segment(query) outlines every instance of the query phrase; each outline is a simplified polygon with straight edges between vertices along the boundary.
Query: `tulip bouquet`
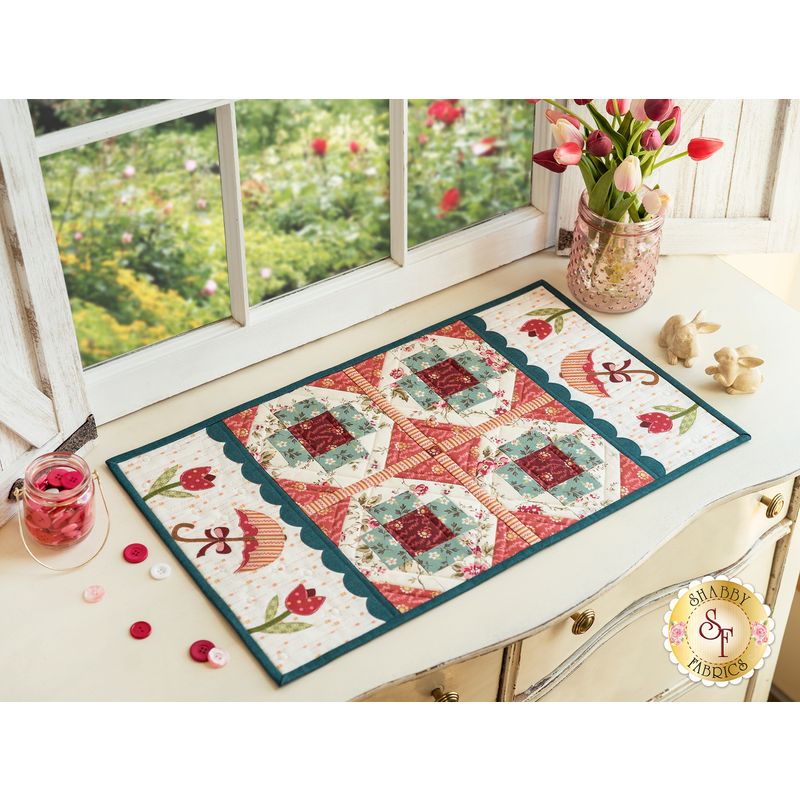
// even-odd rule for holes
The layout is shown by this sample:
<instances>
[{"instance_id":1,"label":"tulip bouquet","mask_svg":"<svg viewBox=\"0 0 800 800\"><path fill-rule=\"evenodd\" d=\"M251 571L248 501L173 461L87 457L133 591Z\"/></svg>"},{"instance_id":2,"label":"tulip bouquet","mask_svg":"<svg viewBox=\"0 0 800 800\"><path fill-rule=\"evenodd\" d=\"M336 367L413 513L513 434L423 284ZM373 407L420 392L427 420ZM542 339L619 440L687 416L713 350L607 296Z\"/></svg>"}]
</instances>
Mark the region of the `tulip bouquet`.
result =
<instances>
[{"instance_id":1,"label":"tulip bouquet","mask_svg":"<svg viewBox=\"0 0 800 800\"><path fill-rule=\"evenodd\" d=\"M595 107L592 100L581 99L574 102L586 108L594 121L593 125L552 100L528 100L532 103L545 102L554 107L545 111L558 147L533 154L533 162L554 172L561 173L570 165L579 166L588 195L588 206L595 214L615 222L625 222L627 217L634 223L666 215L672 206L672 197L657 185L650 188L643 183L655 170L669 162L685 156L695 161L706 160L724 145L719 139L701 137L690 140L686 150L659 160L664 147L675 146L680 135L681 109L670 99L607 100L606 108L609 119Z\"/></svg>"}]
</instances>

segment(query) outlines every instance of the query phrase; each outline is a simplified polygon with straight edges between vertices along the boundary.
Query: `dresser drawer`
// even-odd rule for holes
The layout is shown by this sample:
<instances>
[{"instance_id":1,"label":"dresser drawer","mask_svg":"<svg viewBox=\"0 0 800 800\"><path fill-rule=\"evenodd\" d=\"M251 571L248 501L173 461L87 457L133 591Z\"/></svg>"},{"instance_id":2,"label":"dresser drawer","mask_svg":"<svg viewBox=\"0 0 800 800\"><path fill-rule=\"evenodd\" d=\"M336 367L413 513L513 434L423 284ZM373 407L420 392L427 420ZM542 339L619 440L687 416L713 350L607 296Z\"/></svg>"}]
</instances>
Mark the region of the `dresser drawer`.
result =
<instances>
[{"instance_id":1,"label":"dresser drawer","mask_svg":"<svg viewBox=\"0 0 800 800\"><path fill-rule=\"evenodd\" d=\"M355 700L369 702L433 702L432 692L439 686L446 692L454 692L458 694L460 702L496 702L498 695L500 676L503 658L503 648L469 660L430 671L419 677L410 679L398 684L377 690Z\"/></svg>"},{"instance_id":2,"label":"dresser drawer","mask_svg":"<svg viewBox=\"0 0 800 800\"><path fill-rule=\"evenodd\" d=\"M715 538L724 520L714 521L719 508L711 512L688 527L632 574L589 605L595 610L596 619L589 632L580 636L572 634L572 620L568 618L522 643L515 693L516 699L569 700L647 700L678 682L679 673L663 647L663 617L674 594L665 594L662 601L656 600L662 590L726 568L743 556L763 532L785 530L785 524L769 519L766 525L754 519L745 538L737 537L734 531L722 529L738 542L734 548L718 543L717 550L705 551L704 542ZM775 547L775 538L767 536L744 568L731 571L731 576L751 584L762 594L766 591Z\"/></svg>"}]
</instances>

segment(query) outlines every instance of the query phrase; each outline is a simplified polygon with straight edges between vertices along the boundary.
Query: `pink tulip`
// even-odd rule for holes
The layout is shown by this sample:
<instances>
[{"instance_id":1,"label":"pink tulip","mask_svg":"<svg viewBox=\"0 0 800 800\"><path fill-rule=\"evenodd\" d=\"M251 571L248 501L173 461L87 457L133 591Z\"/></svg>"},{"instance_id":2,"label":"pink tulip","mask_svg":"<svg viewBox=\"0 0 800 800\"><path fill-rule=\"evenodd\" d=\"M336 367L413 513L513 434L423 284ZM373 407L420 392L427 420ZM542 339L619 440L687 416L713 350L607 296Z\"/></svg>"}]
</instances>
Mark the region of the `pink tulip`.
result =
<instances>
[{"instance_id":1,"label":"pink tulip","mask_svg":"<svg viewBox=\"0 0 800 800\"><path fill-rule=\"evenodd\" d=\"M356 153L359 151L360 147L358 143L354 141L351 141L349 147L352 153Z\"/></svg>"},{"instance_id":2,"label":"pink tulip","mask_svg":"<svg viewBox=\"0 0 800 800\"><path fill-rule=\"evenodd\" d=\"M646 114L649 119L657 122L662 121L670 116L675 101L671 99L649 99L645 101L644 108Z\"/></svg>"},{"instance_id":3,"label":"pink tulip","mask_svg":"<svg viewBox=\"0 0 800 800\"><path fill-rule=\"evenodd\" d=\"M124 178L129 179L133 177L135 173L135 168L131 165L127 165L124 169L122 174Z\"/></svg>"},{"instance_id":4,"label":"pink tulip","mask_svg":"<svg viewBox=\"0 0 800 800\"><path fill-rule=\"evenodd\" d=\"M583 147L584 139L579 130L570 123L567 119L561 118L555 124L551 124L551 129L557 145L560 145L566 142L573 142Z\"/></svg>"},{"instance_id":5,"label":"pink tulip","mask_svg":"<svg viewBox=\"0 0 800 800\"><path fill-rule=\"evenodd\" d=\"M640 186L642 179L641 165L638 158L634 156L629 156L615 169L613 180L617 189L622 192L635 192Z\"/></svg>"},{"instance_id":6,"label":"pink tulip","mask_svg":"<svg viewBox=\"0 0 800 800\"><path fill-rule=\"evenodd\" d=\"M546 168L551 171L558 173L562 173L566 170L566 166L562 165L555 161L554 157L555 149L549 149L551 150L542 151L533 155L532 161L538 165Z\"/></svg>"},{"instance_id":7,"label":"pink tulip","mask_svg":"<svg viewBox=\"0 0 800 800\"><path fill-rule=\"evenodd\" d=\"M627 99L616 99L618 110L620 116L624 116L630 108L631 100ZM614 109L613 100L608 100L606 106L606 110L608 114L613 115L614 113Z\"/></svg>"},{"instance_id":8,"label":"pink tulip","mask_svg":"<svg viewBox=\"0 0 800 800\"><path fill-rule=\"evenodd\" d=\"M607 134L597 128L589 136L586 143L586 149L593 156L601 158L608 156L611 152L613 148L613 143L611 139Z\"/></svg>"},{"instance_id":9,"label":"pink tulip","mask_svg":"<svg viewBox=\"0 0 800 800\"><path fill-rule=\"evenodd\" d=\"M127 232L124 232L121 237L121 240L123 244L129 244L131 243L133 238L131 233Z\"/></svg>"},{"instance_id":10,"label":"pink tulip","mask_svg":"<svg viewBox=\"0 0 800 800\"><path fill-rule=\"evenodd\" d=\"M665 191L660 188L655 190L650 190L643 195L642 200L642 204L646 211L653 217L659 217L666 216L672 208L673 200L671 196Z\"/></svg>"},{"instance_id":11,"label":"pink tulip","mask_svg":"<svg viewBox=\"0 0 800 800\"><path fill-rule=\"evenodd\" d=\"M646 100L644 99L635 99L631 101L630 112L634 119L640 122L648 121L648 118L645 112L644 107Z\"/></svg>"},{"instance_id":12,"label":"pink tulip","mask_svg":"<svg viewBox=\"0 0 800 800\"><path fill-rule=\"evenodd\" d=\"M649 128L642 134L640 141L642 149L648 151L654 151L659 149L663 144L661 135L657 129Z\"/></svg>"},{"instance_id":13,"label":"pink tulip","mask_svg":"<svg viewBox=\"0 0 800 800\"><path fill-rule=\"evenodd\" d=\"M718 151L725 144L721 139L700 137L691 140L688 144L688 154L691 159L695 161L705 160Z\"/></svg>"},{"instance_id":14,"label":"pink tulip","mask_svg":"<svg viewBox=\"0 0 800 800\"><path fill-rule=\"evenodd\" d=\"M665 121L669 121L669 119L675 119L675 124L673 128L667 136L664 142L665 145L670 146L676 143L680 135L681 121L681 110L679 106L674 106L670 115Z\"/></svg>"},{"instance_id":15,"label":"pink tulip","mask_svg":"<svg viewBox=\"0 0 800 800\"><path fill-rule=\"evenodd\" d=\"M582 147L574 142L565 142L555 149L553 156L554 160L559 164L564 165L571 165L578 164L581 158L582 152Z\"/></svg>"},{"instance_id":16,"label":"pink tulip","mask_svg":"<svg viewBox=\"0 0 800 800\"><path fill-rule=\"evenodd\" d=\"M561 119L567 119L576 129L580 129L580 121L573 116L551 109L546 109L545 114L548 121L552 124L556 124Z\"/></svg>"}]
</instances>

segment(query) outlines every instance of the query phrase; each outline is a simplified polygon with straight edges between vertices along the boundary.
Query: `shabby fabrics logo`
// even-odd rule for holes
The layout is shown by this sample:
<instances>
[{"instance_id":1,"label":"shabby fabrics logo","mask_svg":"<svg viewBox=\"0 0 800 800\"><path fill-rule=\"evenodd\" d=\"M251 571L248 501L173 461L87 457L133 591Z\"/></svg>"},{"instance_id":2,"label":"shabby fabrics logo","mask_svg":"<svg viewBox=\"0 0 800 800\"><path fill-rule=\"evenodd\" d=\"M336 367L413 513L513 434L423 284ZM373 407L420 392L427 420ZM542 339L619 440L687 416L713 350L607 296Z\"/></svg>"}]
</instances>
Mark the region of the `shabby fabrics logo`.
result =
<instances>
[{"instance_id":1,"label":"shabby fabrics logo","mask_svg":"<svg viewBox=\"0 0 800 800\"><path fill-rule=\"evenodd\" d=\"M770 617L770 609L763 604L763 597L738 579L721 576L714 578L708 576L681 589L664 617L666 624L663 629L666 649L682 674L687 674L692 681L723 687L729 684L737 685L744 679L749 679L763 664L771 649L769 645L774 641L774 622Z\"/></svg>"}]
</instances>

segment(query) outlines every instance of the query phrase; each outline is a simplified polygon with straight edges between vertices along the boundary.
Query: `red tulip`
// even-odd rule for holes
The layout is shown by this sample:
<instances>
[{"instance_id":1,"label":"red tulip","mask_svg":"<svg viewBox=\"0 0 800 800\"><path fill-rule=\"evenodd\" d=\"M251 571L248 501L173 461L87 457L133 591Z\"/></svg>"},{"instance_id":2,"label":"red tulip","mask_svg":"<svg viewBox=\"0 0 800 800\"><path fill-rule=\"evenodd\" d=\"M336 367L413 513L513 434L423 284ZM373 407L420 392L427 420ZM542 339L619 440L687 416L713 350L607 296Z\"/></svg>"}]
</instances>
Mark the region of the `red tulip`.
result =
<instances>
[{"instance_id":1,"label":"red tulip","mask_svg":"<svg viewBox=\"0 0 800 800\"><path fill-rule=\"evenodd\" d=\"M657 129L649 128L642 133L641 140L640 139L642 149L648 151L654 151L659 149L663 144L661 135Z\"/></svg>"},{"instance_id":2,"label":"red tulip","mask_svg":"<svg viewBox=\"0 0 800 800\"><path fill-rule=\"evenodd\" d=\"M590 99L575 99L574 102L579 105L583 106L593 101Z\"/></svg>"},{"instance_id":3,"label":"red tulip","mask_svg":"<svg viewBox=\"0 0 800 800\"><path fill-rule=\"evenodd\" d=\"M690 140L687 148L689 157L695 161L705 160L722 148L724 143L721 139L700 137Z\"/></svg>"},{"instance_id":4,"label":"red tulip","mask_svg":"<svg viewBox=\"0 0 800 800\"><path fill-rule=\"evenodd\" d=\"M649 99L645 101L644 108L646 114L649 119L655 121L662 121L670 117L674 102L672 99Z\"/></svg>"},{"instance_id":5,"label":"red tulip","mask_svg":"<svg viewBox=\"0 0 800 800\"><path fill-rule=\"evenodd\" d=\"M198 491L214 487L212 486L216 476L210 473L210 467L200 467L187 470L182 473L179 480L182 487L187 490L192 491Z\"/></svg>"},{"instance_id":6,"label":"red tulip","mask_svg":"<svg viewBox=\"0 0 800 800\"><path fill-rule=\"evenodd\" d=\"M355 141L351 141L349 147L351 151L355 154L356 153L360 150L360 148L359 144Z\"/></svg>"},{"instance_id":7,"label":"red tulip","mask_svg":"<svg viewBox=\"0 0 800 800\"><path fill-rule=\"evenodd\" d=\"M543 339L547 337L552 331L552 326L544 320L540 319L533 319L528 321L520 328L520 332L524 332L528 333L529 337Z\"/></svg>"},{"instance_id":8,"label":"red tulip","mask_svg":"<svg viewBox=\"0 0 800 800\"><path fill-rule=\"evenodd\" d=\"M320 156L324 156L327 148L327 142L325 139L317 138L312 141L311 146L315 153Z\"/></svg>"},{"instance_id":9,"label":"red tulip","mask_svg":"<svg viewBox=\"0 0 800 800\"><path fill-rule=\"evenodd\" d=\"M616 99L618 110L620 116L624 116L630 108L631 100L629 99ZM613 115L614 113L614 109L613 100L609 99L606 105L606 109L607 113Z\"/></svg>"},{"instance_id":10,"label":"red tulip","mask_svg":"<svg viewBox=\"0 0 800 800\"><path fill-rule=\"evenodd\" d=\"M493 155L497 153L498 147L495 145L496 137L487 137L478 142L480 143L470 145L470 149L472 150L473 154L479 157Z\"/></svg>"},{"instance_id":11,"label":"red tulip","mask_svg":"<svg viewBox=\"0 0 800 800\"><path fill-rule=\"evenodd\" d=\"M613 143L611 138L601 130L597 129L591 133L587 139L586 146L587 151L593 156L602 158L609 155L613 148Z\"/></svg>"},{"instance_id":12,"label":"red tulip","mask_svg":"<svg viewBox=\"0 0 800 800\"><path fill-rule=\"evenodd\" d=\"M561 173L566 170L566 166L559 164L554 158L555 148L534 154L532 158L533 162L550 170L557 173Z\"/></svg>"},{"instance_id":13,"label":"red tulip","mask_svg":"<svg viewBox=\"0 0 800 800\"><path fill-rule=\"evenodd\" d=\"M665 145L670 146L676 143L680 135L681 119L681 110L679 106L674 106L670 115L665 121L667 122L671 119L675 119L675 125L664 141Z\"/></svg>"},{"instance_id":14,"label":"red tulip","mask_svg":"<svg viewBox=\"0 0 800 800\"><path fill-rule=\"evenodd\" d=\"M658 412L654 412L636 416L641 422L640 427L647 428L649 433L658 433L667 432L671 430L673 426L672 419L665 414Z\"/></svg>"},{"instance_id":15,"label":"red tulip","mask_svg":"<svg viewBox=\"0 0 800 800\"><path fill-rule=\"evenodd\" d=\"M308 616L319 610L326 598L323 596L316 596L316 591L312 589L307 590L303 584L299 584L287 597L285 601L286 608L293 613L302 616Z\"/></svg>"},{"instance_id":16,"label":"red tulip","mask_svg":"<svg viewBox=\"0 0 800 800\"><path fill-rule=\"evenodd\" d=\"M527 99L526 101L533 104L537 103L541 101L541 99Z\"/></svg>"},{"instance_id":17,"label":"red tulip","mask_svg":"<svg viewBox=\"0 0 800 800\"><path fill-rule=\"evenodd\" d=\"M439 204L441 212L438 216L440 217L444 214L450 212L458 206L460 202L460 195L457 188L454 187L447 190Z\"/></svg>"},{"instance_id":18,"label":"red tulip","mask_svg":"<svg viewBox=\"0 0 800 800\"><path fill-rule=\"evenodd\" d=\"M556 162L562 165L571 165L578 164L581 158L582 152L582 147L574 142L565 142L555 149L553 157Z\"/></svg>"}]
</instances>

